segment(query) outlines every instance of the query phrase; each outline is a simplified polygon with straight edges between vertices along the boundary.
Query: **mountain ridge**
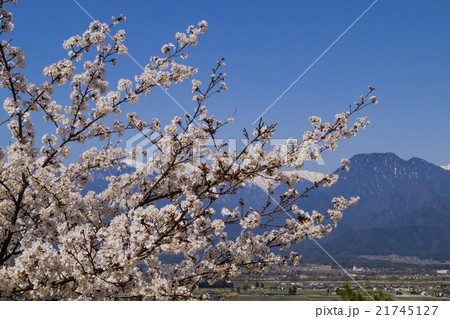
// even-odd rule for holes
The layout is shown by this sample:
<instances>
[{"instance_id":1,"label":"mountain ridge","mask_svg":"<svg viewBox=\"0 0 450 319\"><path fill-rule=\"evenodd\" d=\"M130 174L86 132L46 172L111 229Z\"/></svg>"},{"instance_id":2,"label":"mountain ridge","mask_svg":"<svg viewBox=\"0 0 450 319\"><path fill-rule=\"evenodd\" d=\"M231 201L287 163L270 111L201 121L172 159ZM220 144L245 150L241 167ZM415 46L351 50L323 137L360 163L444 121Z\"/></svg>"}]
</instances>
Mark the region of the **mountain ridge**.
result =
<instances>
[{"instance_id":1,"label":"mountain ridge","mask_svg":"<svg viewBox=\"0 0 450 319\"><path fill-rule=\"evenodd\" d=\"M405 161L393 153L374 153L370 154L358 154L350 159L350 171L341 173L338 182L329 189L321 189L309 198L310 204L309 208L322 202L327 203L334 196L340 196L340 194L357 196L361 198L359 205L347 209L337 228L328 236L321 240L324 247L333 255L365 255L396 254L402 256L413 256L446 260L450 260L450 252L448 248L450 240L450 200L449 196L450 184L450 172L421 158L415 157ZM306 251L309 253L318 248L308 244Z\"/></svg>"}]
</instances>

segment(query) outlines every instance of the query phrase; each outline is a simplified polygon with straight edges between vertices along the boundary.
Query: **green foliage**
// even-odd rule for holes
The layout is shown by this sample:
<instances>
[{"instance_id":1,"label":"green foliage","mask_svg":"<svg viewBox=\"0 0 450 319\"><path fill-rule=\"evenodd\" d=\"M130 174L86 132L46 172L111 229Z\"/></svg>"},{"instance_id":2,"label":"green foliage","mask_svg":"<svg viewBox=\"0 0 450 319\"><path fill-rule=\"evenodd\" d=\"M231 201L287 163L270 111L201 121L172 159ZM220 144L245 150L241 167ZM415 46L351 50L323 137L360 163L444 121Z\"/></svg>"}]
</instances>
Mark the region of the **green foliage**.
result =
<instances>
[{"instance_id":1,"label":"green foliage","mask_svg":"<svg viewBox=\"0 0 450 319\"><path fill-rule=\"evenodd\" d=\"M340 295L343 300L346 301L366 301L370 299L364 298L364 297L362 292L358 292L352 289L350 285L348 284L344 284L343 288L337 291L338 295ZM386 294L381 291L377 291L376 293L372 295L373 300L378 301L393 301L393 299L390 295Z\"/></svg>"},{"instance_id":2,"label":"green foliage","mask_svg":"<svg viewBox=\"0 0 450 319\"><path fill-rule=\"evenodd\" d=\"M361 292L356 292L358 291L353 290L349 284L344 284L343 288L336 292L341 296L341 298L345 301L362 301L366 300Z\"/></svg>"},{"instance_id":3,"label":"green foliage","mask_svg":"<svg viewBox=\"0 0 450 319\"><path fill-rule=\"evenodd\" d=\"M381 291L377 291L376 293L372 295L372 298L376 301L393 301L393 299L390 295L386 294Z\"/></svg>"}]
</instances>

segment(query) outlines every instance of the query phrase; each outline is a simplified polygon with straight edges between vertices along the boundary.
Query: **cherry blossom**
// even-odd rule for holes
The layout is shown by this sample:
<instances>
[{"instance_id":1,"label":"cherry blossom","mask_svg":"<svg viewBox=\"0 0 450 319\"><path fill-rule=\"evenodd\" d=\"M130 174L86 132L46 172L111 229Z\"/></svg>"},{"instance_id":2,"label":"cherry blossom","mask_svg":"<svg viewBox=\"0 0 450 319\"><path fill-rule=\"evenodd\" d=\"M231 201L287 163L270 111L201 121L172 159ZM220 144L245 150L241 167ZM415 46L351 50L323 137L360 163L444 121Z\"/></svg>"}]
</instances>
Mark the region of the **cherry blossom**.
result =
<instances>
[{"instance_id":1,"label":"cherry blossom","mask_svg":"<svg viewBox=\"0 0 450 319\"><path fill-rule=\"evenodd\" d=\"M209 26L204 20L175 35L175 41L162 47L162 56L153 56L142 72L131 79L122 79L115 83L108 81L108 71L118 65L121 55L127 55L125 31L115 29L127 19L123 16L113 18L110 24L94 21L83 34L72 36L62 44L68 55L43 69L44 83L32 84L20 70L25 68L25 53L4 36L14 28L12 14L7 10L18 1L0 0L0 87L9 95L4 99L1 125L7 126L11 134L9 145L0 149L0 298L15 300L184 300L196 298L195 291L199 283L233 278L244 271L267 271L272 264L286 266L301 261L298 253L289 251L289 247L306 239L325 237L342 217L342 211L358 202L358 198L335 198L326 212L304 212L295 202L321 186L330 186L337 182L339 171L348 169L349 160L343 160L342 167L300 191L301 169L307 159L319 161L321 152L335 150L341 138L351 138L370 123L365 116L350 124L352 115L379 101L371 95L373 88L345 112L337 114L329 124L316 116L309 117L313 129L289 140L287 144L268 149L277 125L260 122L251 132L243 131L245 146L235 154L216 138L217 132L235 119L220 120L209 114L204 104L210 97L227 90L224 58L220 59L205 82L193 78L198 70L182 63L188 56L188 49L196 45ZM126 107L151 94L155 86L166 88L189 79L192 84L194 111L165 124L156 119L146 121ZM249 207L244 199L227 208L216 209L221 199L234 195L247 185L258 180L263 181L268 200L259 207ZM152 158L131 170L125 170L126 162L147 155L147 151L137 148L127 150L120 138L127 131L140 132L156 150ZM94 192L88 188L100 171L109 173L104 189ZM67 105L60 105L53 96L61 87L68 93ZM163 258L168 255L177 255L181 262L167 265ZM71 152L80 150L80 143L84 148L76 161L69 161ZM241 228L239 236L230 236L230 226Z\"/></svg>"}]
</instances>

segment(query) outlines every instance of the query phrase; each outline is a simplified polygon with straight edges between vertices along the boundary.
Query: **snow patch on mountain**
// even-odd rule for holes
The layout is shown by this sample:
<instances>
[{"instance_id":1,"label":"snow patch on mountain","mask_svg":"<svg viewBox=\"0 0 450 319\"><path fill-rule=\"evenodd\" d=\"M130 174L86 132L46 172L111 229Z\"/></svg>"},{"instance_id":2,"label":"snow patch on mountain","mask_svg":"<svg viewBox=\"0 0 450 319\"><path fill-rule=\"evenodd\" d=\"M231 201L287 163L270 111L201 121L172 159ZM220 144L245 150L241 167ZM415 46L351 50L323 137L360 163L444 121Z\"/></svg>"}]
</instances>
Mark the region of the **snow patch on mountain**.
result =
<instances>
[{"instance_id":1,"label":"snow patch on mountain","mask_svg":"<svg viewBox=\"0 0 450 319\"><path fill-rule=\"evenodd\" d=\"M285 174L291 174L299 172L302 179L305 179L313 183L321 180L324 178L325 174L317 172L310 171L304 170L298 171L284 171ZM274 181L271 179L260 176L256 176L252 181L251 179L250 184L256 185L261 187L265 189L267 188L269 182ZM122 160L122 163L134 168L142 170L143 168L149 169L146 164L138 161L127 158L127 159ZM185 169L188 169L190 165L186 165ZM197 167L193 167L194 170Z\"/></svg>"},{"instance_id":2,"label":"snow patch on mountain","mask_svg":"<svg viewBox=\"0 0 450 319\"><path fill-rule=\"evenodd\" d=\"M450 170L450 164L445 165L442 166L440 167L446 170Z\"/></svg>"},{"instance_id":3,"label":"snow patch on mountain","mask_svg":"<svg viewBox=\"0 0 450 319\"><path fill-rule=\"evenodd\" d=\"M301 176L302 178L314 183L321 180L325 177L325 174L317 172L307 171L308 170L303 170L299 172L301 173Z\"/></svg>"},{"instance_id":4,"label":"snow patch on mountain","mask_svg":"<svg viewBox=\"0 0 450 319\"><path fill-rule=\"evenodd\" d=\"M317 172L314 172L305 170L302 170L298 171L283 171L284 174L289 175L287 174L300 173L301 179L305 179L313 183L314 183L323 179L325 175L325 174ZM249 182L250 184L259 186L260 187L264 189L267 189L268 185L270 182L274 182L272 179L260 176L257 176Z\"/></svg>"}]
</instances>

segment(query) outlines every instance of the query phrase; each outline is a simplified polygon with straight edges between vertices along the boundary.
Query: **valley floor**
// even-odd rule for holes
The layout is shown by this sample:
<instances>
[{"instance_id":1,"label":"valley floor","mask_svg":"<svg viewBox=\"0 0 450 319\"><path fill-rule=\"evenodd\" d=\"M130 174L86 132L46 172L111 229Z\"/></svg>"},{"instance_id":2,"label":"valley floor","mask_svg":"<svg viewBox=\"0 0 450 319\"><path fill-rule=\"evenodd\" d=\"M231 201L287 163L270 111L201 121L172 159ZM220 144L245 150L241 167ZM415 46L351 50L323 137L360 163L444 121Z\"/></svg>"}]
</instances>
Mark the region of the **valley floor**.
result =
<instances>
[{"instance_id":1,"label":"valley floor","mask_svg":"<svg viewBox=\"0 0 450 319\"><path fill-rule=\"evenodd\" d=\"M272 269L269 274L259 275L244 275L233 281L224 281L211 286L202 286L197 291L197 295L205 299L220 300L303 300L307 301L342 300L337 292L346 284L350 284L355 291L361 291L367 298L367 293L372 294L380 291L398 301L415 300L450 300L450 276L434 269L426 269L415 267L398 267L390 269L382 268L378 269L362 268L353 267L346 270L361 287L354 283L342 270L323 265L309 265L311 266L293 267L282 269Z\"/></svg>"}]
</instances>

